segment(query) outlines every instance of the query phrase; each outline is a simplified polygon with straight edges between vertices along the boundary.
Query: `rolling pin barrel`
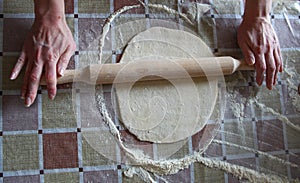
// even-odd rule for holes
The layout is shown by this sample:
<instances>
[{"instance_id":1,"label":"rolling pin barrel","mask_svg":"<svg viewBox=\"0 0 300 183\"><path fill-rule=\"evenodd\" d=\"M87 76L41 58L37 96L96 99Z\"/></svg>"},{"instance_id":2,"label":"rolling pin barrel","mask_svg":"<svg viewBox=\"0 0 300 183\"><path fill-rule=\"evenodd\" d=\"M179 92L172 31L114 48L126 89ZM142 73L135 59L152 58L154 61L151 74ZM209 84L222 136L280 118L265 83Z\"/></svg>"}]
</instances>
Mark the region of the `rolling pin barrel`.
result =
<instances>
[{"instance_id":1,"label":"rolling pin barrel","mask_svg":"<svg viewBox=\"0 0 300 183\"><path fill-rule=\"evenodd\" d=\"M134 82L138 77L140 81L149 80L157 80L162 78L169 79L192 77L214 76L229 75L238 70L253 70L253 66L247 66L242 62L231 57L204 57L206 58L192 59L156 60L150 60L136 61L127 63L105 64L99 64L91 65L80 70L66 70L64 76L58 78L57 83L60 84L75 82L83 82L91 84L106 84L130 82ZM41 84L45 85L46 81L42 80Z\"/></svg>"}]
</instances>

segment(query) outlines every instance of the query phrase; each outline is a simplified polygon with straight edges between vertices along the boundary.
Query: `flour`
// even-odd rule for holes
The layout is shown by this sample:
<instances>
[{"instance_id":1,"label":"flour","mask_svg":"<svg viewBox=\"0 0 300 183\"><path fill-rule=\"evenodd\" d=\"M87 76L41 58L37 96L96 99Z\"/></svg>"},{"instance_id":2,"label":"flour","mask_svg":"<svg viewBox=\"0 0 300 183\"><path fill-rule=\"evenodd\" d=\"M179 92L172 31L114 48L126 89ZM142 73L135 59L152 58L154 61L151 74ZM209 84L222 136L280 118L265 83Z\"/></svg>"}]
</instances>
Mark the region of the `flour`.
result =
<instances>
[{"instance_id":1,"label":"flour","mask_svg":"<svg viewBox=\"0 0 300 183\"><path fill-rule=\"evenodd\" d=\"M249 101L259 107L260 110L272 113L275 116L281 121L283 122L292 128L298 131L300 131L300 126L295 124L292 122L285 116L277 112L273 109L269 107L268 107L264 104L259 102L258 100L254 98L255 99L253 99Z\"/></svg>"},{"instance_id":2,"label":"flour","mask_svg":"<svg viewBox=\"0 0 300 183\"><path fill-rule=\"evenodd\" d=\"M229 106L231 110L233 113L234 117L236 117L238 121L238 128L240 131L241 137L243 138L243 142L245 142L245 130L243 124L245 116L244 115L244 111L246 103L247 100L243 97L237 94L239 93L231 89L228 89L228 91L226 94L227 98L229 101Z\"/></svg>"},{"instance_id":3,"label":"flour","mask_svg":"<svg viewBox=\"0 0 300 183\"><path fill-rule=\"evenodd\" d=\"M176 160L160 161L159 162L151 160L141 160L136 159L137 163L141 163L138 165L149 171L162 175L173 174L184 168L186 168L192 163L198 162L203 164L208 167L222 170L232 174L242 179L243 178L247 179L252 182L290 182L286 178L280 177L276 175L272 175L268 174L260 173L256 171L242 166L236 165L226 162L203 157L202 154L196 153L194 155L184 158ZM130 175L139 174L139 172L135 172L136 169L130 169Z\"/></svg>"},{"instance_id":4,"label":"flour","mask_svg":"<svg viewBox=\"0 0 300 183\"><path fill-rule=\"evenodd\" d=\"M294 14L299 14L300 12L300 6L298 1L294 0L274 0L272 3L272 8L274 13L279 14L287 14L285 13Z\"/></svg>"},{"instance_id":5,"label":"flour","mask_svg":"<svg viewBox=\"0 0 300 183\"><path fill-rule=\"evenodd\" d=\"M103 48L106 36L109 31L111 24L117 16L118 16L124 12L129 10L132 9L140 7L140 5L134 5L130 6L125 6L111 14L107 19L106 22L103 27L102 34L100 38L99 44L100 56L99 54L100 62L101 63L105 62L102 60L103 54Z\"/></svg>"},{"instance_id":6,"label":"flour","mask_svg":"<svg viewBox=\"0 0 300 183\"><path fill-rule=\"evenodd\" d=\"M221 144L225 144L225 145L241 149L254 153L258 153L256 154L264 156L270 159L271 160L279 162L284 165L288 166L292 166L293 167L298 168L299 166L290 162L284 161L284 160L270 154L257 150L236 144L228 142L218 140L214 139L213 142L214 143Z\"/></svg>"},{"instance_id":7,"label":"flour","mask_svg":"<svg viewBox=\"0 0 300 183\"><path fill-rule=\"evenodd\" d=\"M176 15L180 17L189 24L192 25L194 25L194 23L189 19L187 15L179 12L173 9L172 9L165 5L159 4L152 4L150 3L146 5L150 8L166 11L164 12L166 12L171 15ZM144 6L145 6L145 4L141 2Z\"/></svg>"},{"instance_id":8,"label":"flour","mask_svg":"<svg viewBox=\"0 0 300 183\"><path fill-rule=\"evenodd\" d=\"M299 73L298 75L296 70L295 72L295 68L289 67L287 67L284 71L284 73L288 76L286 80L287 80L288 84L288 94L292 101L293 106L295 107L298 112L300 112L300 95L296 94L298 93L298 87L295 83L299 82Z\"/></svg>"},{"instance_id":9,"label":"flour","mask_svg":"<svg viewBox=\"0 0 300 183\"><path fill-rule=\"evenodd\" d=\"M245 116L245 112L244 111L247 105L248 107L249 103L248 99L239 94L240 93L233 88L239 83L237 82L246 82L246 80L240 71L238 71L237 74L237 79L234 80L230 82L226 82L226 86L227 90L226 97L229 101L228 104L234 116L237 120L238 126L238 128L240 132L243 143L245 143L245 130L243 125Z\"/></svg>"},{"instance_id":10,"label":"flour","mask_svg":"<svg viewBox=\"0 0 300 183\"><path fill-rule=\"evenodd\" d=\"M147 182L155 183L156 181L152 178L150 174L142 168L140 167L129 167L125 172L124 170L124 175L130 178L131 178L135 175L136 175L144 181Z\"/></svg>"},{"instance_id":11,"label":"flour","mask_svg":"<svg viewBox=\"0 0 300 183\"><path fill-rule=\"evenodd\" d=\"M200 19L203 15L205 13L209 11L211 7L211 6L207 4L193 3L192 4L190 8L189 6L189 9L187 13L189 18L190 19L197 23L199 23L197 22L201 20Z\"/></svg>"}]
</instances>

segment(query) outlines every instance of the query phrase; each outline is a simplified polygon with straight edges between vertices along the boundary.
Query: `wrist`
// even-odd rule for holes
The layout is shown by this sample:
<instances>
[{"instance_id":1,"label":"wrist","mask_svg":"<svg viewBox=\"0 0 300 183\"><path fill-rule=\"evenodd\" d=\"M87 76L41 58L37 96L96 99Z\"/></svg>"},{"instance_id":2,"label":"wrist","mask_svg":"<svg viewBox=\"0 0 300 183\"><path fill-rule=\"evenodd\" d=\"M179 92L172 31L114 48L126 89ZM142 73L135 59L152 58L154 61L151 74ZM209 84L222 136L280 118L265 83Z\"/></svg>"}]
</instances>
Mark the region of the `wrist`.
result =
<instances>
[{"instance_id":1,"label":"wrist","mask_svg":"<svg viewBox=\"0 0 300 183\"><path fill-rule=\"evenodd\" d=\"M245 5L245 9L243 17L245 19L250 19L248 20L261 18L265 19L269 19L270 18L270 14L272 3L272 1L270 0L246 0Z\"/></svg>"},{"instance_id":2,"label":"wrist","mask_svg":"<svg viewBox=\"0 0 300 183\"><path fill-rule=\"evenodd\" d=\"M65 20L64 3L64 1L62 0L35 0L34 3L35 21L52 24L55 24Z\"/></svg>"}]
</instances>

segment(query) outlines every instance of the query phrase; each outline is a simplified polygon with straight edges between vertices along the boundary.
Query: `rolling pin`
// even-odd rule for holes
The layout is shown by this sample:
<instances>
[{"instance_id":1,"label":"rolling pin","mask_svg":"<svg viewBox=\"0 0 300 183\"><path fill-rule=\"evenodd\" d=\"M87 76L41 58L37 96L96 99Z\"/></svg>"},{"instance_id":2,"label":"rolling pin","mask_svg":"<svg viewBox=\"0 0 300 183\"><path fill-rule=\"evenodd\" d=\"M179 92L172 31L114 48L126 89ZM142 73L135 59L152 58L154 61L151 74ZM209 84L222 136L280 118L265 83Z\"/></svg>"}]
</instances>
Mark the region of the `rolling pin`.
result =
<instances>
[{"instance_id":1,"label":"rolling pin","mask_svg":"<svg viewBox=\"0 0 300 183\"><path fill-rule=\"evenodd\" d=\"M255 67L246 65L243 61L237 60L231 57L228 56L224 57L205 57L197 59L185 59L163 60L151 60L135 61L127 63L99 64L90 65L82 69L76 70L65 70L64 76L57 78L57 84L62 84L76 82L83 82L89 84L108 84L117 83L134 82L138 79L139 81L152 80L158 80L163 78L172 79L191 77L216 76L227 75L233 74L236 70L253 70ZM41 85L46 85L44 77L41 82Z\"/></svg>"}]
</instances>

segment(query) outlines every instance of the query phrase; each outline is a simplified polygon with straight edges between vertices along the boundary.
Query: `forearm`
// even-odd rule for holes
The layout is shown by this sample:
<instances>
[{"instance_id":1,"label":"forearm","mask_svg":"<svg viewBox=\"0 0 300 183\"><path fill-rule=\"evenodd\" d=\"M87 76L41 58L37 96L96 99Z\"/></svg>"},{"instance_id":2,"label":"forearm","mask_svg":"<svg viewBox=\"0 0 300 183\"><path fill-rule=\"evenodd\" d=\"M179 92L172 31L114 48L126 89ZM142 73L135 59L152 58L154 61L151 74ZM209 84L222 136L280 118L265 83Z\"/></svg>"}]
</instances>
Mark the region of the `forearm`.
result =
<instances>
[{"instance_id":1,"label":"forearm","mask_svg":"<svg viewBox=\"0 0 300 183\"><path fill-rule=\"evenodd\" d=\"M262 17L269 18L269 14L271 10L272 4L272 0L246 0L245 2L245 6L244 19L251 19L259 17Z\"/></svg>"},{"instance_id":2,"label":"forearm","mask_svg":"<svg viewBox=\"0 0 300 183\"><path fill-rule=\"evenodd\" d=\"M255 65L256 75L256 82L261 86L265 78L266 81L266 85L270 90L276 84L277 78L277 74L282 71L282 60L281 56L280 47L277 36L270 21L270 14L272 6L272 0L245 0L245 10L242 22L238 30L238 43L245 57L245 61L250 65Z\"/></svg>"},{"instance_id":3,"label":"forearm","mask_svg":"<svg viewBox=\"0 0 300 183\"><path fill-rule=\"evenodd\" d=\"M34 0L34 7L35 17L36 21L41 21L45 23L49 22L51 24L58 22L65 19L65 13L64 0Z\"/></svg>"}]
</instances>

